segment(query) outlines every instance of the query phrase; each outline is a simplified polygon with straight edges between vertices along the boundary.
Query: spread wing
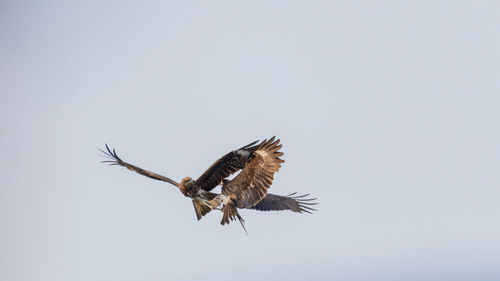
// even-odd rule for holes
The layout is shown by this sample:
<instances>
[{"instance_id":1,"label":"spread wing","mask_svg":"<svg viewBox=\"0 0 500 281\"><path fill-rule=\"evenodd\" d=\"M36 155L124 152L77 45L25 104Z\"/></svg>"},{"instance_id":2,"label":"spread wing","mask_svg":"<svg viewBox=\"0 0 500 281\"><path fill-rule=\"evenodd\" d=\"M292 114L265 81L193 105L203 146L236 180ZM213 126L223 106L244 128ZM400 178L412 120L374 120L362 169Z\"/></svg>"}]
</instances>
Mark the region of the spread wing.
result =
<instances>
[{"instance_id":1,"label":"spread wing","mask_svg":"<svg viewBox=\"0 0 500 281\"><path fill-rule=\"evenodd\" d=\"M210 191L222 182L222 180L238 171L243 168L244 168L250 155L260 146L255 144L259 141L256 141L251 143L236 150L230 152L225 155L219 159L208 168L196 181L196 182L203 190Z\"/></svg>"},{"instance_id":2,"label":"spread wing","mask_svg":"<svg viewBox=\"0 0 500 281\"><path fill-rule=\"evenodd\" d=\"M250 208L252 207L264 198L273 180L274 173L278 171L284 161L283 159L278 158L284 154L278 150L283 146L279 144L279 139L275 141L273 136L269 141L264 140L250 156L246 165L238 175L232 180L224 184L222 188L222 193L226 195L235 197L236 201L236 206L239 208Z\"/></svg>"},{"instance_id":3,"label":"spread wing","mask_svg":"<svg viewBox=\"0 0 500 281\"><path fill-rule=\"evenodd\" d=\"M110 165L119 165L125 167L130 170L136 172L140 174L148 177L154 179L162 181L167 182L176 186L178 186L178 183L164 176L145 170L141 168L125 162L117 155L114 149L112 150L111 150L106 143L106 151L100 149L100 150L108 160L102 161L100 162L103 163L107 163Z\"/></svg>"},{"instance_id":4,"label":"spread wing","mask_svg":"<svg viewBox=\"0 0 500 281\"><path fill-rule=\"evenodd\" d=\"M285 196L275 195L268 192L266 195L261 201L251 208L256 210L263 211L275 211L290 210L294 212L303 213L301 212L311 213L311 211L317 211L309 206L319 204L313 201L317 198L305 198L310 194L295 196L296 192Z\"/></svg>"}]
</instances>

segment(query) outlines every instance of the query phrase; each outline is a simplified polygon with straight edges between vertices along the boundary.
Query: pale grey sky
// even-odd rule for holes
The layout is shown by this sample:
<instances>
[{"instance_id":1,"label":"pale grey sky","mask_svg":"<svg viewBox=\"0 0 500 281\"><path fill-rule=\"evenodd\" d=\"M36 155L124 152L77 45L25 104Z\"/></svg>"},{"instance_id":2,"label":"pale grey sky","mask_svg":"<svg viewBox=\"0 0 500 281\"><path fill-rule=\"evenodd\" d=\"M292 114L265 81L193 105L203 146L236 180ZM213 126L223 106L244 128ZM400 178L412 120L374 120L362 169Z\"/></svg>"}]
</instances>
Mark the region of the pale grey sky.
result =
<instances>
[{"instance_id":1,"label":"pale grey sky","mask_svg":"<svg viewBox=\"0 0 500 281\"><path fill-rule=\"evenodd\" d=\"M0 5L0 122L1 126L0 235L0 280L71 280L363 280L500 280L500 31L500 6L496 1L56 1L3 1ZM246 237L238 223L220 227L221 213L212 213L197 223L192 204L173 187L130 172L125 169L101 165L98 151L107 141L127 161L179 180L185 176L198 177L215 159L232 149L274 135L282 139L285 162L270 191L277 194L310 193L320 198L319 212L312 215L242 211L250 235Z\"/></svg>"}]
</instances>

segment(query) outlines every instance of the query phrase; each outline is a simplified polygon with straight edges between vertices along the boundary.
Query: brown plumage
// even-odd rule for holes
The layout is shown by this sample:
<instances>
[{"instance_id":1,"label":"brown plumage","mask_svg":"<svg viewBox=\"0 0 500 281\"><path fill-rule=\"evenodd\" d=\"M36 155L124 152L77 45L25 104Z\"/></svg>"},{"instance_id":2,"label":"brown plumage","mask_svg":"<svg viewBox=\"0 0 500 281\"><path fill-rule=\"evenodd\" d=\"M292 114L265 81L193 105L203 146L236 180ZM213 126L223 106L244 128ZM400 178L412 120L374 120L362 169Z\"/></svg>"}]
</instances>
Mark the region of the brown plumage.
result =
<instances>
[{"instance_id":1,"label":"brown plumage","mask_svg":"<svg viewBox=\"0 0 500 281\"><path fill-rule=\"evenodd\" d=\"M195 182L204 190L209 191L221 184L222 180L233 174L241 169L243 169L252 153L260 146L255 144L259 141L255 141L236 150L230 152L225 155L214 162Z\"/></svg>"},{"instance_id":2,"label":"brown plumage","mask_svg":"<svg viewBox=\"0 0 500 281\"><path fill-rule=\"evenodd\" d=\"M304 198L308 195L297 196L293 193L286 196L281 196L267 193L273 182L275 173L278 172L284 160L280 158L284 153L279 151L283 146L273 137L260 143L256 141L228 153L217 160L195 181L190 177L183 178L179 184L170 178L143 169L123 161L117 154L106 145L106 151L100 150L109 159L101 162L113 165L121 165L133 171L151 178L167 182L179 188L182 194L192 199L196 214L198 220L215 208L223 212L222 225L227 224L233 220L238 219L244 228L244 220L239 214L237 209L251 209L265 211L289 210L301 213L315 211L309 206L317 204L314 198L310 199ZM222 184L221 195L209 191ZM226 179L240 170L242 171L231 180Z\"/></svg>"},{"instance_id":3,"label":"brown plumage","mask_svg":"<svg viewBox=\"0 0 500 281\"><path fill-rule=\"evenodd\" d=\"M251 209L262 211L275 211L290 210L294 212L302 213L303 212L310 213L316 210L309 206L317 204L313 202L316 198L306 198L309 194L302 195L296 196L296 192L285 196L275 195L268 192L265 197L255 205Z\"/></svg>"},{"instance_id":4,"label":"brown plumage","mask_svg":"<svg viewBox=\"0 0 500 281\"><path fill-rule=\"evenodd\" d=\"M274 174L278 171L284 161L283 159L278 158L284 154L278 150L283 146L279 144L279 140L274 141L274 137L267 141L262 142L256 150L252 154L246 165L243 169L234 179L223 184L222 189L222 194L229 196L234 195L236 199L236 206L239 208L251 208L261 200L266 194L273 181Z\"/></svg>"}]
</instances>

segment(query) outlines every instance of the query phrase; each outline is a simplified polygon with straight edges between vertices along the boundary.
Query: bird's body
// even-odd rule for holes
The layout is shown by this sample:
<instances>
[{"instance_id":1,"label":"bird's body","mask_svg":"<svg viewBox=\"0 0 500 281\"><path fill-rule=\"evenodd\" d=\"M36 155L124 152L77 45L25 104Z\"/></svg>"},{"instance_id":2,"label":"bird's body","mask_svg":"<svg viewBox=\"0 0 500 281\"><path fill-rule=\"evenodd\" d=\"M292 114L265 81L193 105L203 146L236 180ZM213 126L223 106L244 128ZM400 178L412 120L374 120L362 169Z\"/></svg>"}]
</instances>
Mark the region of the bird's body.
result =
<instances>
[{"instance_id":1,"label":"bird's body","mask_svg":"<svg viewBox=\"0 0 500 281\"><path fill-rule=\"evenodd\" d=\"M279 158L284 154L279 151L282 146L274 137L269 140L265 140L258 145L256 141L226 154L209 167L196 181L190 177L185 177L178 183L168 178L127 163L117 156L116 152L106 145L107 151L101 150L109 160L102 161L111 165L120 165L145 176L170 183L178 187L183 195L192 199L198 221L213 209L221 210L223 214L221 224L226 224L237 218L244 228L243 220L236 209L253 209L263 211L289 210L300 213L305 212L310 213L313 209L309 205L318 204L311 201L316 199L304 199L308 195L297 196L293 193L286 196L275 195L267 192L273 181L274 175L285 161ZM210 192L218 185L222 185L221 194ZM231 180L226 179L231 175L239 171L241 172Z\"/></svg>"}]
</instances>

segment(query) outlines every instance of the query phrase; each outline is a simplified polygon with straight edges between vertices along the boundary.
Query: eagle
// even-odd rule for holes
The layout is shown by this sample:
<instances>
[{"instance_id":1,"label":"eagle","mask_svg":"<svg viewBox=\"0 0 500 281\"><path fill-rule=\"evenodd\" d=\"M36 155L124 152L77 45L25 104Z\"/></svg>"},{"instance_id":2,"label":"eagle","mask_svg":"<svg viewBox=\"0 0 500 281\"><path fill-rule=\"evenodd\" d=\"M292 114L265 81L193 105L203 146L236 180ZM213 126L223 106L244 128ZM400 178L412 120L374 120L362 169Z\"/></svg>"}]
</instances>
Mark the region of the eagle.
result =
<instances>
[{"instance_id":1,"label":"eagle","mask_svg":"<svg viewBox=\"0 0 500 281\"><path fill-rule=\"evenodd\" d=\"M106 159L102 163L123 166L130 170L153 179L169 183L177 187L184 196L192 199L198 221L212 210L220 210L223 214L221 222L222 225L228 224L237 218L245 231L244 219L240 215L237 209L249 209L261 211L275 211L288 210L299 213L310 213L315 210L311 206L317 204L317 198L308 198L309 194L299 195L295 192L284 196L267 193L272 184L275 174L284 162L280 157L284 155L280 150L282 146L279 139L272 138L261 141L255 141L228 153L217 160L199 177L195 180L190 177L184 177L179 183L169 178L125 162L118 156L115 150L106 145L106 150L100 149ZM221 184L221 194L213 193L213 189ZM228 179L231 175L239 172L234 178Z\"/></svg>"}]
</instances>

